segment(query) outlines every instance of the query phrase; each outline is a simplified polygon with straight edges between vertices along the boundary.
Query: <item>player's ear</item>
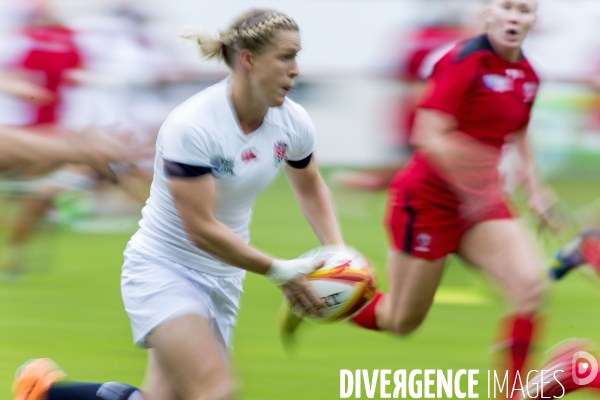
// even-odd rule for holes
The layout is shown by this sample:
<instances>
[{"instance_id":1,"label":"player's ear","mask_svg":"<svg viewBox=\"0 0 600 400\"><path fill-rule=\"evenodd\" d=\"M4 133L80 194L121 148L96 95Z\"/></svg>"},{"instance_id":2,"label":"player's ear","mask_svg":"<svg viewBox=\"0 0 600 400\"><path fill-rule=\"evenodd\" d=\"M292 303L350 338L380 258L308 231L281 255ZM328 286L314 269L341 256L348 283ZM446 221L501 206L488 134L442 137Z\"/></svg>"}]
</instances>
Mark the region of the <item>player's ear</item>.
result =
<instances>
[{"instance_id":1,"label":"player's ear","mask_svg":"<svg viewBox=\"0 0 600 400\"><path fill-rule=\"evenodd\" d=\"M239 54L239 58L241 66L247 71L249 72L253 70L254 62L254 56L252 52L250 50L246 49L242 49Z\"/></svg>"},{"instance_id":2,"label":"player's ear","mask_svg":"<svg viewBox=\"0 0 600 400\"><path fill-rule=\"evenodd\" d=\"M485 23L486 27L492 22L490 21L491 15L491 9L493 5L493 0L488 0L490 1L487 1L483 8L482 14L484 23Z\"/></svg>"}]
</instances>

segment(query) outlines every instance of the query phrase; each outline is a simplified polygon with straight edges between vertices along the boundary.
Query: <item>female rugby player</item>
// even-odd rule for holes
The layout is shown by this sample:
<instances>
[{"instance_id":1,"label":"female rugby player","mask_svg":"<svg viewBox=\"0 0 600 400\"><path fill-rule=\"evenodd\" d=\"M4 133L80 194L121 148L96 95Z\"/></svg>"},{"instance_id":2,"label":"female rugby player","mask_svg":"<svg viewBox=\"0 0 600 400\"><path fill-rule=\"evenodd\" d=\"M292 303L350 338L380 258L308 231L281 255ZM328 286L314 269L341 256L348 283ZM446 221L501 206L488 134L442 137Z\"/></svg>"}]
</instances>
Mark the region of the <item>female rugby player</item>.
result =
<instances>
[{"instance_id":1,"label":"female rugby player","mask_svg":"<svg viewBox=\"0 0 600 400\"><path fill-rule=\"evenodd\" d=\"M502 146L509 141L515 142L525 163L524 182L529 192L529 204L533 211L547 219L546 211L552 201L536 176L530 148L526 136L531 110L539 84L538 78L522 51L521 46L536 21L537 0L491 0L485 10L486 33L460 43L438 62L418 109L414 128L416 152L406 168L398 174L390 186L388 213L386 223L390 239L388 266L389 294L377 294L375 300L353 320L363 327L403 334L411 333L422 323L431 306L449 254L455 253L480 270L499 286L512 306L507 344L511 380L524 367L536 325L536 315L541 305L545 287L541 268L542 260L523 226L514 216L511 204L504 194L497 169Z\"/></svg>"}]
</instances>

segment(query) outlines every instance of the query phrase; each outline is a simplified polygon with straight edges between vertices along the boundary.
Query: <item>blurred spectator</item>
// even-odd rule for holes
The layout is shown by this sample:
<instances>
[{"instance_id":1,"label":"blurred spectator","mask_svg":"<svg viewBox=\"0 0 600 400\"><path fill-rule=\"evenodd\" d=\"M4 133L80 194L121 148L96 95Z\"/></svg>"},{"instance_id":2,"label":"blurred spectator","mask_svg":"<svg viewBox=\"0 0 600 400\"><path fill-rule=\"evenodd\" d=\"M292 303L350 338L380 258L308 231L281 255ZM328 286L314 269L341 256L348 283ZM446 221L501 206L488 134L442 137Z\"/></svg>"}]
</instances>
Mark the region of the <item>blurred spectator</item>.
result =
<instances>
[{"instance_id":1,"label":"blurred spectator","mask_svg":"<svg viewBox=\"0 0 600 400\"><path fill-rule=\"evenodd\" d=\"M393 121L395 135L392 144L399 149L399 159L397 164L387 167L337 175L336 180L338 184L356 189L374 191L386 189L394 176L402 167L412 152L411 135L416 107L425 87L425 83L431 74L435 63L440 59L453 47L455 43L471 34L471 28L451 14L445 16L440 20L416 27L408 33L406 40L408 44L403 45L399 59L398 66L393 78L401 81L404 85L404 92L398 99L395 107L396 111Z\"/></svg>"},{"instance_id":2,"label":"blurred spectator","mask_svg":"<svg viewBox=\"0 0 600 400\"><path fill-rule=\"evenodd\" d=\"M26 72L32 81L52 93L53 101L38 106L35 111L34 120L29 124L36 126L43 124L54 124L58 122L58 108L61 104L61 90L65 82L66 72L71 69L79 67L81 58L79 50L73 40L74 32L63 25L54 17L46 3L40 3L37 12L33 14L31 20L22 33L28 41L29 45L26 54L18 61L18 66L22 71Z\"/></svg>"},{"instance_id":3,"label":"blurred spectator","mask_svg":"<svg viewBox=\"0 0 600 400\"><path fill-rule=\"evenodd\" d=\"M39 76L34 72L25 68L24 63L31 64L30 56L35 48L35 44L26 31L24 25L29 23L37 12L37 5L31 2L18 2L4 3L2 30L0 36L0 125L21 126L34 124L41 107L51 107L56 101L55 94L50 90L44 87L44 76Z\"/></svg>"},{"instance_id":4,"label":"blurred spectator","mask_svg":"<svg viewBox=\"0 0 600 400\"><path fill-rule=\"evenodd\" d=\"M79 128L89 125L93 125L116 129L147 130L156 130L168 112L168 108L159 96L157 88L167 75L169 66L168 57L164 50L155 44L147 30L149 17L143 8L133 6L128 3L122 3L116 6L108 8L103 15L86 15L72 20L71 24L77 31L76 40L81 50L87 69L74 71L70 77L81 84L67 93L68 103L64 118L64 124L71 128Z\"/></svg>"}]
</instances>

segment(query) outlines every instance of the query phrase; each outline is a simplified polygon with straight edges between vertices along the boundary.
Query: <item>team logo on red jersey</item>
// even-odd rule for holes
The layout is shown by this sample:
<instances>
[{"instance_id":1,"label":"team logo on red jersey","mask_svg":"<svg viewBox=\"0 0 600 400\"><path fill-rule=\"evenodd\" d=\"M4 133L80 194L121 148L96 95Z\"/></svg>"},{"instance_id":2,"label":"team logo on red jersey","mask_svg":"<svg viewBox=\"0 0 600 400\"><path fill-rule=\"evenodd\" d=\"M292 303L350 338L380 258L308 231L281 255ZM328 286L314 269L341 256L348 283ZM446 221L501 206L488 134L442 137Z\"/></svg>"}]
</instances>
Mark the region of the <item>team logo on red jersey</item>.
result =
<instances>
[{"instance_id":1,"label":"team logo on red jersey","mask_svg":"<svg viewBox=\"0 0 600 400\"><path fill-rule=\"evenodd\" d=\"M257 159L257 151L254 147L247 149L243 150L241 157L242 161L246 163Z\"/></svg>"},{"instance_id":2,"label":"team logo on red jersey","mask_svg":"<svg viewBox=\"0 0 600 400\"><path fill-rule=\"evenodd\" d=\"M416 245L414 249L416 251L425 252L429 252L431 251L430 247L433 240L432 236L426 233L421 233L416 236L417 247Z\"/></svg>"},{"instance_id":3,"label":"team logo on red jersey","mask_svg":"<svg viewBox=\"0 0 600 400\"><path fill-rule=\"evenodd\" d=\"M506 92L514 90L514 81L511 77L494 74L488 74L483 76L483 81L484 87L500 93Z\"/></svg>"},{"instance_id":4,"label":"team logo on red jersey","mask_svg":"<svg viewBox=\"0 0 600 400\"><path fill-rule=\"evenodd\" d=\"M278 167L280 166L286 155L289 147L288 144L283 141L277 141L274 145L274 165Z\"/></svg>"},{"instance_id":5,"label":"team logo on red jersey","mask_svg":"<svg viewBox=\"0 0 600 400\"><path fill-rule=\"evenodd\" d=\"M523 85L524 102L532 102L534 99L537 93L538 89L538 84L534 82L525 82Z\"/></svg>"}]
</instances>

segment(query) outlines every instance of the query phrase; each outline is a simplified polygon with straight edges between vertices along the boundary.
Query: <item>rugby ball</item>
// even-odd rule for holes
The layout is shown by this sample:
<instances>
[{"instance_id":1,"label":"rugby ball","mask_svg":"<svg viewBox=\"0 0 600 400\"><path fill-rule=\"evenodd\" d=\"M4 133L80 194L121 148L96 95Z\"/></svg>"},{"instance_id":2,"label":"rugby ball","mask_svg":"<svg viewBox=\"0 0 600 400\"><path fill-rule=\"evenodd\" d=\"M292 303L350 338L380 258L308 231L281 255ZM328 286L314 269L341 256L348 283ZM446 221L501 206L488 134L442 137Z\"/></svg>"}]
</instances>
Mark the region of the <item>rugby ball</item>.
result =
<instances>
[{"instance_id":1,"label":"rugby ball","mask_svg":"<svg viewBox=\"0 0 600 400\"><path fill-rule=\"evenodd\" d=\"M317 294L327 306L321 310L322 316L318 317L311 315L303 315L295 309L286 295L286 301L288 305L295 314L307 320L322 323L336 322L351 318L360 312L373 299L376 289L375 280L368 261L361 253L351 247L341 246L324 246L310 251L302 255L301 258L307 258L315 261L324 260L326 264L321 268L306 276L309 282Z\"/></svg>"}]
</instances>

